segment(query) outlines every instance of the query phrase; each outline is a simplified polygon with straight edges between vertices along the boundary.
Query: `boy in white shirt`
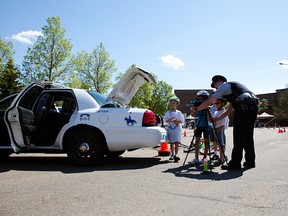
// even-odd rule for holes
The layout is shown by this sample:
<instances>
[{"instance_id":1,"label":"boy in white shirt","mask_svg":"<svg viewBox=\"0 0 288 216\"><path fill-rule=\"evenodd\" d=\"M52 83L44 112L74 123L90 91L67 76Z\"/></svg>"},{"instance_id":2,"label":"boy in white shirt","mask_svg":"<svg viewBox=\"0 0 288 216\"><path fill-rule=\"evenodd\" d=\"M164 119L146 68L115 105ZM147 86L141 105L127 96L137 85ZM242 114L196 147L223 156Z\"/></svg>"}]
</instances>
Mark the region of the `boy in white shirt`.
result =
<instances>
[{"instance_id":1,"label":"boy in white shirt","mask_svg":"<svg viewBox=\"0 0 288 216\"><path fill-rule=\"evenodd\" d=\"M171 149L172 154L169 160L170 161L178 162L181 159L177 156L179 148L179 146L180 142L181 144L181 138L182 124L183 124L185 120L183 115L181 111L177 109L178 104L179 106L180 101L178 97L171 97L169 101L170 109L165 114L163 118L164 121L167 125L167 131L168 139L170 143Z\"/></svg>"},{"instance_id":2,"label":"boy in white shirt","mask_svg":"<svg viewBox=\"0 0 288 216\"><path fill-rule=\"evenodd\" d=\"M229 125L229 119L227 115L225 118L219 121L215 122L214 121L215 131L215 137L214 141L216 142L220 149L220 156L219 160L214 163L215 166L219 166L223 164L224 162L224 158L226 142L225 129L227 129ZM224 107L227 101L224 99L220 98L216 100L217 101L213 104L217 107L217 110L213 113L212 118L212 119L216 118L220 116L226 111ZM219 146L221 145L222 147Z\"/></svg>"}]
</instances>

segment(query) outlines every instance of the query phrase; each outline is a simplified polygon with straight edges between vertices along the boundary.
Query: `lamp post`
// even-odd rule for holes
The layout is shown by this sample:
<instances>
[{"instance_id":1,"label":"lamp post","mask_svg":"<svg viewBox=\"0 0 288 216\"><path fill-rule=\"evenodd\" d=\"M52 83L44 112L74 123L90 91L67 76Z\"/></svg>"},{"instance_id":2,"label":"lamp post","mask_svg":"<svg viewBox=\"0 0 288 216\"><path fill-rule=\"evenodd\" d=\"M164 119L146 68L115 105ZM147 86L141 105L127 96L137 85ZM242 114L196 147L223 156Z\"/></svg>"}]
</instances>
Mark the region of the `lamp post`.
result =
<instances>
[{"instance_id":1,"label":"lamp post","mask_svg":"<svg viewBox=\"0 0 288 216\"><path fill-rule=\"evenodd\" d=\"M282 66L288 66L288 60L281 60L278 64Z\"/></svg>"},{"instance_id":2,"label":"lamp post","mask_svg":"<svg viewBox=\"0 0 288 216\"><path fill-rule=\"evenodd\" d=\"M288 68L288 60L281 60L279 63L279 65L284 66L282 67ZM285 86L285 88L288 88L288 82Z\"/></svg>"}]
</instances>

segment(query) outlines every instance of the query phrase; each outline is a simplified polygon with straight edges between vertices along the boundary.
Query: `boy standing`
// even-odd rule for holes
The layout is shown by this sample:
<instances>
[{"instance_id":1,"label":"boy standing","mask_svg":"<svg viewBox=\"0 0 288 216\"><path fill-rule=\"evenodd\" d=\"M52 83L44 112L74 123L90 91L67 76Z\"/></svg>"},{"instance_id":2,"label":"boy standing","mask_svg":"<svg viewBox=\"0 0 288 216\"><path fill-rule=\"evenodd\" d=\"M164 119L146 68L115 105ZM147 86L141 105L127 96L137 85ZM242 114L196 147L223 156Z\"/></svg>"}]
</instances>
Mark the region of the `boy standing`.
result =
<instances>
[{"instance_id":1,"label":"boy standing","mask_svg":"<svg viewBox=\"0 0 288 216\"><path fill-rule=\"evenodd\" d=\"M227 115L226 117L214 123L215 129L215 141L220 149L220 156L219 160L214 163L215 166L219 166L223 164L224 162L224 158L226 142L225 129L227 129L229 124L229 118ZM216 118L220 116L226 111L224 107L227 101L224 99L218 98L214 104L218 109L214 113L212 116L212 118Z\"/></svg>"},{"instance_id":2,"label":"boy standing","mask_svg":"<svg viewBox=\"0 0 288 216\"><path fill-rule=\"evenodd\" d=\"M179 105L180 101L178 97L173 97L169 99L169 103L170 109L165 114L163 118L164 122L167 123L167 132L168 138L171 148L171 150L172 154L168 161L172 161L177 162L181 159L177 156L179 148L179 146L180 142L181 144L181 138L182 124L183 124L185 120L183 115L181 111L177 110L177 106Z\"/></svg>"},{"instance_id":3,"label":"boy standing","mask_svg":"<svg viewBox=\"0 0 288 216\"><path fill-rule=\"evenodd\" d=\"M208 116L207 109L201 111L197 111L197 108L198 104L194 104L194 109L193 107L192 112L197 114L197 119L196 128L194 133L196 138L195 143L195 159L189 162L192 165L196 165L202 163L207 156L209 145L209 133ZM202 90L197 93L197 97L196 103L200 103L198 101L201 103L209 99L210 94L206 91ZM204 152L204 157L200 162L199 159L199 146L202 133L203 133L205 147Z\"/></svg>"}]
</instances>

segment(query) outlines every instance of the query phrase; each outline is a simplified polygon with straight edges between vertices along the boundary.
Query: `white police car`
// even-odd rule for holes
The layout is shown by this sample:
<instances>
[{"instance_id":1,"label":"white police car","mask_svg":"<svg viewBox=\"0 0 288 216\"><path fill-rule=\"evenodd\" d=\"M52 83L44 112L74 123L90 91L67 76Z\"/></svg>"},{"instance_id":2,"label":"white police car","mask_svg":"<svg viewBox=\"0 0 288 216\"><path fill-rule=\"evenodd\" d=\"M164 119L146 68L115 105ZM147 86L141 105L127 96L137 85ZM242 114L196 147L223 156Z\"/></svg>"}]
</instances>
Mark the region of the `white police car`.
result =
<instances>
[{"instance_id":1,"label":"white police car","mask_svg":"<svg viewBox=\"0 0 288 216\"><path fill-rule=\"evenodd\" d=\"M165 140L166 132L164 128L159 125L161 122L151 110L135 108L125 108L139 88L145 82L155 82L153 76L139 68L130 68L107 97L96 92L80 89L75 89L64 87L51 83L33 83L27 86L18 94L9 96L0 101L0 156L10 155L13 149L16 153L27 152L53 152L66 153L73 163L83 166L91 165L106 156L118 156L122 154L127 150L131 150L148 147L154 147Z\"/></svg>"}]
</instances>

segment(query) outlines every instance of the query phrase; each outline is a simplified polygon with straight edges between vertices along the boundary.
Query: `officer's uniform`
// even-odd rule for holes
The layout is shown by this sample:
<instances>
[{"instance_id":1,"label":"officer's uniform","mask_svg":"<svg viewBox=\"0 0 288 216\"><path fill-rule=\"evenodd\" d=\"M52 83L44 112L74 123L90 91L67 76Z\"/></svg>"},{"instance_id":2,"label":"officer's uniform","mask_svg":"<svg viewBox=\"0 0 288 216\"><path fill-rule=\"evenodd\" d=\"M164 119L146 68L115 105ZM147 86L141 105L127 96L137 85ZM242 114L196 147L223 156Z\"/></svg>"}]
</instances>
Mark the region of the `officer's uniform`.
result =
<instances>
[{"instance_id":1,"label":"officer's uniform","mask_svg":"<svg viewBox=\"0 0 288 216\"><path fill-rule=\"evenodd\" d=\"M237 82L227 82L219 86L217 90L214 92L213 97L220 98L224 98L231 103L234 109L235 113L233 127L233 134L234 146L232 152L231 160L228 166L237 169L241 168L241 162L243 155L243 148L245 151L245 160L244 167L255 167L255 159L254 140L253 136L254 130L254 123L257 117L258 109L258 100L252 92L245 86Z\"/></svg>"}]
</instances>

